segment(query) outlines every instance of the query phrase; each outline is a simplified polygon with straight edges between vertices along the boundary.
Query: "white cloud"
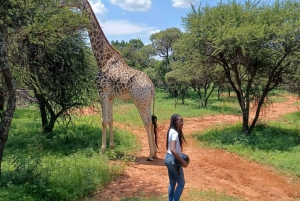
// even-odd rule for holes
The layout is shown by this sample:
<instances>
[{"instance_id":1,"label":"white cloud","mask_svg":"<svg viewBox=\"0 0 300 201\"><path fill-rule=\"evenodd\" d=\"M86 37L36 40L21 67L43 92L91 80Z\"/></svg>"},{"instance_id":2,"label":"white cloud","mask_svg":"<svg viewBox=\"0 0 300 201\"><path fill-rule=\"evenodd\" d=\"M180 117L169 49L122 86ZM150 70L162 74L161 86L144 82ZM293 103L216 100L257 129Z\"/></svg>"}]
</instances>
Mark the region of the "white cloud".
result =
<instances>
[{"instance_id":1,"label":"white cloud","mask_svg":"<svg viewBox=\"0 0 300 201\"><path fill-rule=\"evenodd\" d=\"M126 10L133 11L146 11L151 8L152 4L152 1L150 0L110 0L111 3L117 5Z\"/></svg>"},{"instance_id":2,"label":"white cloud","mask_svg":"<svg viewBox=\"0 0 300 201\"><path fill-rule=\"evenodd\" d=\"M150 31L150 34L152 34L160 32L162 30L154 30Z\"/></svg>"},{"instance_id":3,"label":"white cloud","mask_svg":"<svg viewBox=\"0 0 300 201\"><path fill-rule=\"evenodd\" d=\"M189 8L191 3L194 4L200 0L172 0L173 4L172 5L173 7L184 8Z\"/></svg>"},{"instance_id":4,"label":"white cloud","mask_svg":"<svg viewBox=\"0 0 300 201\"><path fill-rule=\"evenodd\" d=\"M107 10L107 8L106 10L105 5L100 1L102 0L99 0L95 3L92 2L94 1L89 0L89 2L93 10L96 15L98 14L102 14L108 11Z\"/></svg>"},{"instance_id":5,"label":"white cloud","mask_svg":"<svg viewBox=\"0 0 300 201\"><path fill-rule=\"evenodd\" d=\"M101 26L105 35L122 35L141 34L145 34L149 35L154 31L156 30L155 27L150 27L144 24L134 24L128 21L124 20L109 20L111 21L100 22L100 26Z\"/></svg>"}]
</instances>

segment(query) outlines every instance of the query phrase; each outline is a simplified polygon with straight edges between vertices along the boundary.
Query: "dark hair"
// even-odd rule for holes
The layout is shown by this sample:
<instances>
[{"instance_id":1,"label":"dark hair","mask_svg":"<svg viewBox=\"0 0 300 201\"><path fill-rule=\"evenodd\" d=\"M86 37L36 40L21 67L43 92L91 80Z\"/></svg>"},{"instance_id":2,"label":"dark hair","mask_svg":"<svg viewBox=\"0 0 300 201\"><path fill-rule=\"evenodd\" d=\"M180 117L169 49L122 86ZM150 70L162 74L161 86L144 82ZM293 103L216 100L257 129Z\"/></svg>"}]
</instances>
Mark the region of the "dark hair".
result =
<instances>
[{"instance_id":1,"label":"dark hair","mask_svg":"<svg viewBox=\"0 0 300 201\"><path fill-rule=\"evenodd\" d=\"M182 147L182 143L183 139L186 143L186 141L183 134L182 130L177 128L176 122L179 116L180 117L182 116L178 114L173 114L171 117L170 121L170 125L168 130L167 133L166 148L167 149L168 149L168 145L169 133L170 129L172 128L178 132L179 141L180 145L180 147Z\"/></svg>"}]
</instances>

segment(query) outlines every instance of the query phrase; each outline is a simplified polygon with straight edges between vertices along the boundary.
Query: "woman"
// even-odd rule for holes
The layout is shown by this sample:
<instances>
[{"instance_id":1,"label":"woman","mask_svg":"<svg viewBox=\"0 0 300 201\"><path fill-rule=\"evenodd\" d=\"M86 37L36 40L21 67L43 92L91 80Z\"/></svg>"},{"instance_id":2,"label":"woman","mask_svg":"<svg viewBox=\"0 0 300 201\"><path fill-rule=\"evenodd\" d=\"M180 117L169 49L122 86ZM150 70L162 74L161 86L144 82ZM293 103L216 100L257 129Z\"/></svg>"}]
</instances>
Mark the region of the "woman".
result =
<instances>
[{"instance_id":1,"label":"woman","mask_svg":"<svg viewBox=\"0 0 300 201\"><path fill-rule=\"evenodd\" d=\"M179 155L182 151L182 144L183 140L185 141L182 131L183 125L183 119L180 115L176 114L173 114L170 120L170 126L167 133L167 137L166 144L167 152L164 160L166 167L167 165L169 180L168 195L169 201L178 201L180 198L184 188L185 182L183 168L181 167L187 167L188 165ZM180 162L182 166L179 167L179 172L176 168L174 160L175 158Z\"/></svg>"}]
</instances>

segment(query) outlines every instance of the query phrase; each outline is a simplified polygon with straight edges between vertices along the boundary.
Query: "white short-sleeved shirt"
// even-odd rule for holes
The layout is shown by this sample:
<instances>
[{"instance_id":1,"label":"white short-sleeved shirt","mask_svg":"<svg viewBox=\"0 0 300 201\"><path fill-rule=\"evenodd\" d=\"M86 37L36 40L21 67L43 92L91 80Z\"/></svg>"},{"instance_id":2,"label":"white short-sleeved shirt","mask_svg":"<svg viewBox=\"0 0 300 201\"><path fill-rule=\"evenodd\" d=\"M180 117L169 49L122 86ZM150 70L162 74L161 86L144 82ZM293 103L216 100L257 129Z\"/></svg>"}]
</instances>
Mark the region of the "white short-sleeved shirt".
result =
<instances>
[{"instance_id":1,"label":"white short-sleeved shirt","mask_svg":"<svg viewBox=\"0 0 300 201\"><path fill-rule=\"evenodd\" d=\"M175 129L171 128L168 134L168 148L167 153L173 154L172 153L170 149L171 141L174 140L176 141L176 151L179 153L181 153L181 149L179 139L179 135L177 131Z\"/></svg>"}]
</instances>

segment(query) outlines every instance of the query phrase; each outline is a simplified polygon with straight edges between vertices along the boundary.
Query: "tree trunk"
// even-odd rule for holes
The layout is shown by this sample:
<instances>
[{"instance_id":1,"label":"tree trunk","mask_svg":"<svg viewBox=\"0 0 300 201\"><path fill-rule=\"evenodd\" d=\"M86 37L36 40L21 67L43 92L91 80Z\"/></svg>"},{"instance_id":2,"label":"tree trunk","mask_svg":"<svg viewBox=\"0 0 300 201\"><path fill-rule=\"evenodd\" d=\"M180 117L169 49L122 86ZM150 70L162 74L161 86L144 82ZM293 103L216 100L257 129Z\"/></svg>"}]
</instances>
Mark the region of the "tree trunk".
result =
<instances>
[{"instance_id":1,"label":"tree trunk","mask_svg":"<svg viewBox=\"0 0 300 201\"><path fill-rule=\"evenodd\" d=\"M211 84L206 84L204 88L204 107L207 107L208 100L211 95L214 91L217 86L215 83L211 83ZM212 84L212 86L210 85Z\"/></svg>"},{"instance_id":2,"label":"tree trunk","mask_svg":"<svg viewBox=\"0 0 300 201\"><path fill-rule=\"evenodd\" d=\"M40 110L40 112L42 123L43 133L44 131L45 126L47 126L48 122L47 116L46 105L42 96L42 95L36 93L36 90L34 90L35 92L35 97L37 98Z\"/></svg>"},{"instance_id":3,"label":"tree trunk","mask_svg":"<svg viewBox=\"0 0 300 201\"><path fill-rule=\"evenodd\" d=\"M45 135L46 134L52 132L55 124L56 119L55 119L52 117L51 116L49 123L43 127Z\"/></svg>"},{"instance_id":4,"label":"tree trunk","mask_svg":"<svg viewBox=\"0 0 300 201\"><path fill-rule=\"evenodd\" d=\"M218 92L217 90L218 98L218 102L220 100L220 96L222 92L220 89L220 87L218 87Z\"/></svg>"},{"instance_id":5,"label":"tree trunk","mask_svg":"<svg viewBox=\"0 0 300 201\"><path fill-rule=\"evenodd\" d=\"M54 112L50 105L45 98L44 95L39 92L38 87L37 88L34 84L33 87L33 89L36 100L37 99L40 111L41 118L42 124L42 133L45 134L52 132L57 117ZM34 74L34 72L33 68L30 69L32 73L31 77L34 82L37 83L36 79L33 74ZM50 116L50 120L47 118L49 118L48 113ZM32 67L34 64L31 64Z\"/></svg>"},{"instance_id":6,"label":"tree trunk","mask_svg":"<svg viewBox=\"0 0 300 201\"><path fill-rule=\"evenodd\" d=\"M16 106L16 93L14 80L11 72L9 68L7 56L7 51L6 46L1 32L0 34L0 69L4 79L4 81L7 87L8 92L7 93L7 105L6 110L3 114L3 119L1 119L0 126L0 177L1 175L1 168L4 149L6 143L8 138L8 135L13 116Z\"/></svg>"},{"instance_id":7,"label":"tree trunk","mask_svg":"<svg viewBox=\"0 0 300 201\"><path fill-rule=\"evenodd\" d=\"M249 110L247 113L247 110L243 110L242 119L243 119L242 124L242 132L246 135L247 135L252 131L249 131Z\"/></svg>"},{"instance_id":8,"label":"tree trunk","mask_svg":"<svg viewBox=\"0 0 300 201\"><path fill-rule=\"evenodd\" d=\"M245 135L249 135L250 134L252 130L249 129L249 125L250 105L249 93L246 93L243 97L242 93L238 93L238 96L240 96L240 98L239 100L242 111L242 120L243 118L242 125L242 131Z\"/></svg>"},{"instance_id":9,"label":"tree trunk","mask_svg":"<svg viewBox=\"0 0 300 201\"><path fill-rule=\"evenodd\" d=\"M42 133L45 134L52 132L52 131L54 127L55 122L57 118L52 109L47 109L47 104L48 105L49 105L43 96L44 95L38 94L38 93L36 89L34 89L35 97L37 98L40 110L40 113L42 121ZM48 120L47 110L50 115L50 120Z\"/></svg>"},{"instance_id":10,"label":"tree trunk","mask_svg":"<svg viewBox=\"0 0 300 201\"><path fill-rule=\"evenodd\" d=\"M255 126L256 123L259 117L260 112L262 107L264 103L265 98L267 97L267 92L268 94L267 90L264 90L263 94L262 95L258 101L258 102L255 115L254 119L249 129L250 131L251 132Z\"/></svg>"},{"instance_id":11,"label":"tree trunk","mask_svg":"<svg viewBox=\"0 0 300 201\"><path fill-rule=\"evenodd\" d=\"M231 93L230 87L229 86L227 87L228 93L228 97L230 97Z\"/></svg>"},{"instance_id":12,"label":"tree trunk","mask_svg":"<svg viewBox=\"0 0 300 201\"><path fill-rule=\"evenodd\" d=\"M4 105L5 102L3 101L5 101L4 92L3 88L0 88L0 121L3 119Z\"/></svg>"},{"instance_id":13,"label":"tree trunk","mask_svg":"<svg viewBox=\"0 0 300 201\"><path fill-rule=\"evenodd\" d=\"M201 102L202 98L201 89L200 87L196 88L198 87L193 87L192 85L192 87L197 94L199 99L199 108L201 108Z\"/></svg>"},{"instance_id":14,"label":"tree trunk","mask_svg":"<svg viewBox=\"0 0 300 201\"><path fill-rule=\"evenodd\" d=\"M178 100L178 98L179 94L177 90L175 89L173 93L173 95L175 99L175 108L176 108Z\"/></svg>"}]
</instances>

